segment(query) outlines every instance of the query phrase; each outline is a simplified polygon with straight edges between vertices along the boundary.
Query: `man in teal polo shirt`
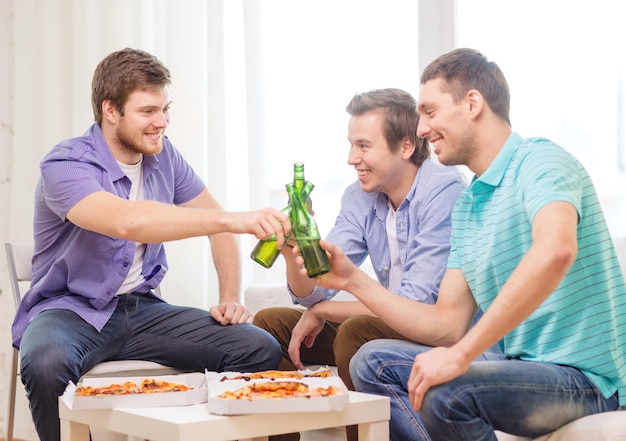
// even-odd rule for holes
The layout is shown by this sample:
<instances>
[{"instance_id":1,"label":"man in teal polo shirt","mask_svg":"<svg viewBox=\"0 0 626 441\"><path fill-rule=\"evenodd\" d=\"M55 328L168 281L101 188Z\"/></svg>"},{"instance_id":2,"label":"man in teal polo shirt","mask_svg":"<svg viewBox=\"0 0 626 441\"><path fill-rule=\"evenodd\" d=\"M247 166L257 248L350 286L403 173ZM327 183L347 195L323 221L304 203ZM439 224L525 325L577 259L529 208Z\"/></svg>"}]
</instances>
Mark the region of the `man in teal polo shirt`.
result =
<instances>
[{"instance_id":1,"label":"man in teal polo shirt","mask_svg":"<svg viewBox=\"0 0 626 441\"><path fill-rule=\"evenodd\" d=\"M498 66L473 49L457 49L436 59L424 70L418 108L420 115L418 135L429 139L440 161L447 165L465 165L476 175L453 209L450 257L435 306L412 301L393 295L357 269L333 243L321 241L331 258L332 272L315 280L318 285L350 291L370 309L384 302L386 315L379 317L414 341L377 340L366 343L352 359L349 370L357 390L391 397L391 440L496 440L494 429L534 439L586 415L614 410L626 405L626 286L593 184L584 168L570 153L544 138L523 139L510 129L508 84ZM487 348L498 342L505 355L486 354ZM470 329L472 317L479 306L485 313Z\"/></svg>"}]
</instances>

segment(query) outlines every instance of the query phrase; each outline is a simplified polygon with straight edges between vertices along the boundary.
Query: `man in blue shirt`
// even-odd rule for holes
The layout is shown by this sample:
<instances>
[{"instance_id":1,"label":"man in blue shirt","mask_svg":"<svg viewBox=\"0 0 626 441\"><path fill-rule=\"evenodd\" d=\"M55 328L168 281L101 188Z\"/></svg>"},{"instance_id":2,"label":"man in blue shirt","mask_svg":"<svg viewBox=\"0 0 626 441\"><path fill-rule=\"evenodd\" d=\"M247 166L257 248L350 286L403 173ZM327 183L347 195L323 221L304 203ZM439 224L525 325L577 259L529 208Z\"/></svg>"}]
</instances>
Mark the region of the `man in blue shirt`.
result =
<instances>
[{"instance_id":1,"label":"man in blue shirt","mask_svg":"<svg viewBox=\"0 0 626 441\"><path fill-rule=\"evenodd\" d=\"M508 84L498 66L473 49L457 49L436 59L424 70L418 108L420 115L418 135L430 141L442 164L466 164L476 175L453 209L450 258L435 305L407 301L385 290L356 268L338 247L324 241L321 246L330 253L332 271L317 280L320 285L349 290L369 308L385 307L382 319L395 324L414 342L381 340L366 343L352 359L350 371L357 390L390 396L392 440L495 441L494 429L534 439L586 415L613 410L626 405L626 289L613 244L593 184L583 167L572 155L550 141L539 138L523 139L510 129ZM499 342L505 355L483 354L490 346ZM479 306L485 314L470 328L472 317Z\"/></svg>"},{"instance_id":2,"label":"man in blue shirt","mask_svg":"<svg viewBox=\"0 0 626 441\"><path fill-rule=\"evenodd\" d=\"M20 305L13 324L13 341L21 356L21 377L27 391L34 422L41 441L57 441L60 437L57 400L70 380L75 382L95 365L106 360L142 359L190 371L216 370L253 371L277 368L281 357L280 348L272 336L251 324L251 314L240 302L240 260L236 233L251 233L261 240L276 234L280 246L290 228L288 217L273 208L241 213L226 213L165 135L170 117L169 70L155 57L141 50L125 49L108 55L96 68L92 85L92 103L96 121L83 136L60 142L43 160L35 197L33 280ZM168 268L163 242L204 235L208 236L219 280L220 303L209 310L169 305L155 292Z\"/></svg>"},{"instance_id":3,"label":"man in blue shirt","mask_svg":"<svg viewBox=\"0 0 626 441\"><path fill-rule=\"evenodd\" d=\"M349 186L343 194L340 211L327 239L341 245L352 262L359 266L369 256L379 283L401 298L434 304L449 252L450 216L452 206L465 186L465 180L457 168L448 168L431 159L429 143L416 137L418 118L415 99L407 92L397 89L381 89L355 95L346 109L351 116L348 128L349 151L348 162L357 171L358 181ZM369 308L360 301L339 301L331 300L338 290L318 288L311 279L300 274L291 249L282 252L286 261L287 283L294 302L307 308L304 312L298 308L268 308L257 313L253 322L276 336L284 350L280 369L303 369L303 363L336 365L341 377L349 388L354 389L349 374L349 362L360 346L367 341L378 338L407 338L397 329L379 318L381 310Z\"/></svg>"}]
</instances>

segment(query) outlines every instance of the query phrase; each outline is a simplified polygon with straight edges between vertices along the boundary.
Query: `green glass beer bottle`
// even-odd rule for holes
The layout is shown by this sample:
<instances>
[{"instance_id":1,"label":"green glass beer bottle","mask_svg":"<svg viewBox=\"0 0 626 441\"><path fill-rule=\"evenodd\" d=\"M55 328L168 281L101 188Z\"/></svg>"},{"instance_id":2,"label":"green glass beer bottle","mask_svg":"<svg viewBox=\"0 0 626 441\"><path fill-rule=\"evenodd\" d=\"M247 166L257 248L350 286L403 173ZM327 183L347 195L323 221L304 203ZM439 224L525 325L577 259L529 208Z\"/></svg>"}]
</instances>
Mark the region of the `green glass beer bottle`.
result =
<instances>
[{"instance_id":1,"label":"green glass beer bottle","mask_svg":"<svg viewBox=\"0 0 626 441\"><path fill-rule=\"evenodd\" d=\"M281 250L277 248L275 235L273 235L269 238L264 240L259 240L252 251L250 256L254 261L267 268L271 268L274 263L280 254ZM302 199L303 197L310 201L309 196L315 185L309 182L305 182L300 194ZM291 209L291 204L280 210L289 216Z\"/></svg>"},{"instance_id":2,"label":"green glass beer bottle","mask_svg":"<svg viewBox=\"0 0 626 441\"><path fill-rule=\"evenodd\" d=\"M293 166L293 182L298 192L301 192L304 187L305 182L304 171L304 164L301 162L296 162Z\"/></svg>"},{"instance_id":3,"label":"green glass beer bottle","mask_svg":"<svg viewBox=\"0 0 626 441\"><path fill-rule=\"evenodd\" d=\"M253 260L266 268L271 268L280 254L281 250L276 247L276 238L274 235L269 238L264 240L259 240L251 252L250 256ZM312 210L312 203L309 197L314 185L312 184L307 194L302 194L305 186L304 165L302 162L297 162L293 164L293 183L302 195L301 197L303 201L305 201L306 208L310 211ZM280 211L288 215L291 208L289 204Z\"/></svg>"},{"instance_id":4,"label":"green glass beer bottle","mask_svg":"<svg viewBox=\"0 0 626 441\"><path fill-rule=\"evenodd\" d=\"M297 191L301 194L301 198L307 211L312 212L312 203L311 199L302 195L303 189L305 185L304 170L304 164L301 162L297 162L293 164L294 169L293 182L295 186Z\"/></svg>"},{"instance_id":5,"label":"green glass beer bottle","mask_svg":"<svg viewBox=\"0 0 626 441\"><path fill-rule=\"evenodd\" d=\"M291 209L290 214L289 212L292 231L304 260L304 264L307 270L307 275L312 278L322 275L330 271L330 265L325 252L319 245L320 236L318 228L314 219L310 212L306 210L302 201L301 197L293 183L286 184Z\"/></svg>"}]
</instances>

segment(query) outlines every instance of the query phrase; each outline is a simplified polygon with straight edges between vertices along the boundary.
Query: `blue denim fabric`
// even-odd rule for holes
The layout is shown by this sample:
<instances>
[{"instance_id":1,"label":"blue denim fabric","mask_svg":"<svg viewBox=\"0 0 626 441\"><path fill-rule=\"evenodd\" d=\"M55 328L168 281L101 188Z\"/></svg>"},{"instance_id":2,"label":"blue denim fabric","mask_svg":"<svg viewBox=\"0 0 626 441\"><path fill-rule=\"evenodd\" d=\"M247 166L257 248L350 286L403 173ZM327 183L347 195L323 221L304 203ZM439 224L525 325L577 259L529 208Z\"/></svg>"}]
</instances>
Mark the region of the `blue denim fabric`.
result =
<instances>
[{"instance_id":1,"label":"blue denim fabric","mask_svg":"<svg viewBox=\"0 0 626 441\"><path fill-rule=\"evenodd\" d=\"M41 441L58 441L60 437L57 399L63 392L69 380L76 382L80 376L102 361L112 360L139 359L152 361L189 371L202 372L206 369L216 371L253 371L277 369L282 356L279 344L270 334L250 324L243 324L223 326L214 320L206 310L175 306L144 295L129 294L121 296L119 303L111 318L100 333L73 312L66 310L48 310L38 315L26 329L21 346L21 377L26 389L35 425Z\"/></svg>"},{"instance_id":2,"label":"blue denim fabric","mask_svg":"<svg viewBox=\"0 0 626 441\"><path fill-rule=\"evenodd\" d=\"M488 351L472 363L467 373L459 378L433 388L426 394L422 410L418 413L413 411L408 398L407 383L415 356L431 347L400 340L376 340L364 344L351 361L350 371L356 390L390 397L391 407L390 435L393 441L452 441L456 440L479 441L496 441L495 429L518 436L537 437L552 431L573 420L591 414L618 409L618 401L616 395L605 400L591 381L580 371L570 367L544 363L508 359L501 353Z\"/></svg>"}]
</instances>

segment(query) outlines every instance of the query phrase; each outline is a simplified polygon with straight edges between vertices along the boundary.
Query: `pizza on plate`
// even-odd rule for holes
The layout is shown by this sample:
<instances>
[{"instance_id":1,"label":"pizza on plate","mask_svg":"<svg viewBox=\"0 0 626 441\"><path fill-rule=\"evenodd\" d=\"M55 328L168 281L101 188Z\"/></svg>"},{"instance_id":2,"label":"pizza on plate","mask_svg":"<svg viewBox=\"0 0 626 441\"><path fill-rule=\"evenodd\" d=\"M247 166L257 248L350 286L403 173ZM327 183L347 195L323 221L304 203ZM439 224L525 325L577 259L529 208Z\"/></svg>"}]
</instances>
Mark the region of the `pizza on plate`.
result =
<instances>
[{"instance_id":1,"label":"pizza on plate","mask_svg":"<svg viewBox=\"0 0 626 441\"><path fill-rule=\"evenodd\" d=\"M100 387L88 386L78 386L75 393L76 396L96 396L119 395L142 394L187 391L193 388L183 384L169 382L152 378L144 378L139 386L137 383L129 381L122 383L116 383Z\"/></svg>"}]
</instances>

